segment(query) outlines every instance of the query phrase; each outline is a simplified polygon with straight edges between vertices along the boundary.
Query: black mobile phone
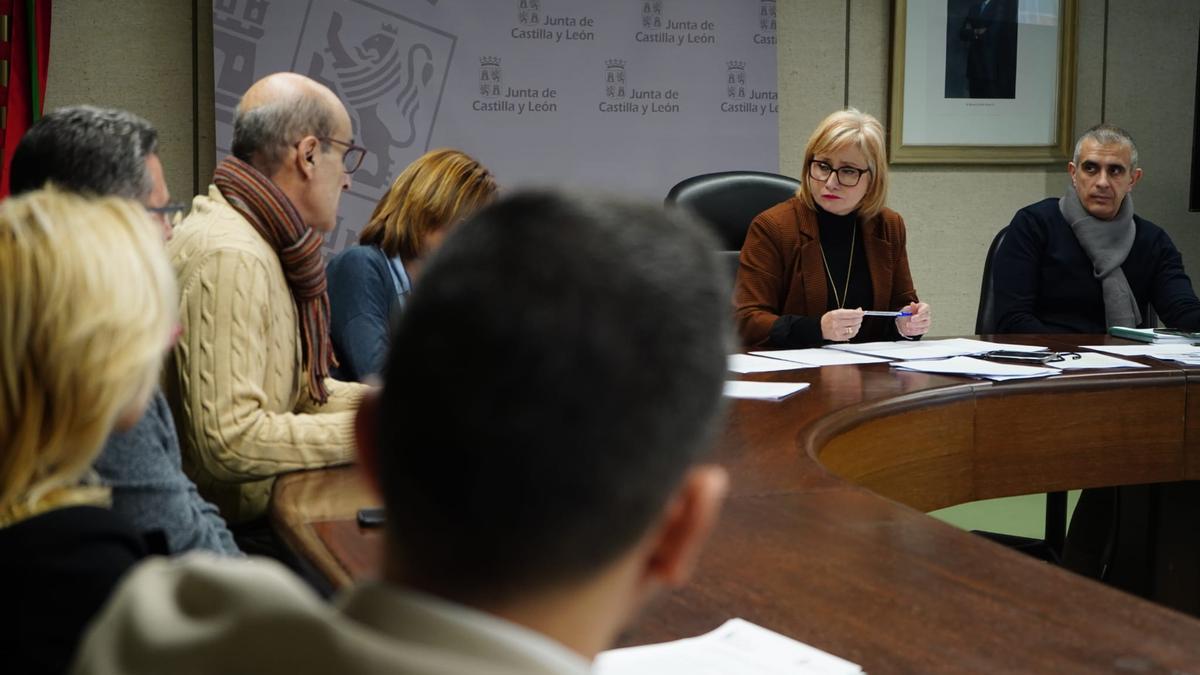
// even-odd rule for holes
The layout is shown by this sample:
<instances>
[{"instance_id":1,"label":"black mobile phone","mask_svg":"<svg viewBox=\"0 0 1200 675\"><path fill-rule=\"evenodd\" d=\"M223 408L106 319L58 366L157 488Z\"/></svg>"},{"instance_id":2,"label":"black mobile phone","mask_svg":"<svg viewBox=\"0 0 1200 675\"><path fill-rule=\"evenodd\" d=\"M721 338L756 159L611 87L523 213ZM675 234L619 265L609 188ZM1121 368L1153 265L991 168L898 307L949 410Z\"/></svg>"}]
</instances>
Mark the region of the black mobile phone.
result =
<instances>
[{"instance_id":1,"label":"black mobile phone","mask_svg":"<svg viewBox=\"0 0 1200 675\"><path fill-rule=\"evenodd\" d=\"M993 358L1038 363L1046 363L1055 359L1057 355L1052 352L1032 352L1001 350L997 350L983 354L989 358Z\"/></svg>"},{"instance_id":2,"label":"black mobile phone","mask_svg":"<svg viewBox=\"0 0 1200 675\"><path fill-rule=\"evenodd\" d=\"M364 508L357 511L357 521L359 526L363 528L374 528L383 526L385 523L385 512L383 508Z\"/></svg>"}]
</instances>

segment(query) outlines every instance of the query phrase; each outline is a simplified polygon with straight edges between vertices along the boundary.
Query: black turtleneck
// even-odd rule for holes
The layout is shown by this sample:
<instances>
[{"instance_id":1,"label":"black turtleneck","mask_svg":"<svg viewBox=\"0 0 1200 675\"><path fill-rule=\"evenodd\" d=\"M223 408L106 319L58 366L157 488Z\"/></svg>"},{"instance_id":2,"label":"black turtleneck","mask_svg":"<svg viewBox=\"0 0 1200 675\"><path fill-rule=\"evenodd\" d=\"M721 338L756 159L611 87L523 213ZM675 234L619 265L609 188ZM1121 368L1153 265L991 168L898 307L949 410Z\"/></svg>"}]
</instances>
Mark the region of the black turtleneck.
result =
<instances>
[{"instance_id":1,"label":"black turtleneck","mask_svg":"<svg viewBox=\"0 0 1200 675\"><path fill-rule=\"evenodd\" d=\"M827 212L818 205L816 212L818 223L820 244L828 262L830 274L826 274L827 310L839 309L834 290L836 284L836 297L841 297L845 287L846 295L842 307L849 309L895 309L873 307L872 281L857 212L842 216ZM820 346L826 342L821 333L820 316L781 315L773 324L770 333L770 343L773 348L803 348ZM866 318L862 328L852 341L893 340L900 338L891 319ZM853 263L847 287L847 267L851 258L851 236L854 240Z\"/></svg>"},{"instance_id":2,"label":"black turtleneck","mask_svg":"<svg viewBox=\"0 0 1200 675\"><path fill-rule=\"evenodd\" d=\"M816 210L818 222L820 243L828 269L826 274L827 296L827 310L864 308L873 309L873 296L870 271L862 238L862 229L857 223L857 211L846 215L838 215L827 212L818 206ZM843 304L839 307L836 298L843 298ZM853 237L853 260L851 265L851 245ZM847 285L847 271L850 278Z\"/></svg>"}]
</instances>

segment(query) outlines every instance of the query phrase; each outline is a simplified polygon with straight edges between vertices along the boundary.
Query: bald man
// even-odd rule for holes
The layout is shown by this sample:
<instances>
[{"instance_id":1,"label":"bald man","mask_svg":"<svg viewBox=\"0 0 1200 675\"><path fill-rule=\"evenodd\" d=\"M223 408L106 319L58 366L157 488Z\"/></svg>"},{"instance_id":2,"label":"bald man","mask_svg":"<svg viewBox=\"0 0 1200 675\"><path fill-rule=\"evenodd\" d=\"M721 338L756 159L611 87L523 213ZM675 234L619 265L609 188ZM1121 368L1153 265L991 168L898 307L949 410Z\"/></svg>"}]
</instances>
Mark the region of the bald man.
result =
<instances>
[{"instance_id":1,"label":"bald man","mask_svg":"<svg viewBox=\"0 0 1200 675\"><path fill-rule=\"evenodd\" d=\"M167 393L178 422L185 467L201 490L233 525L240 544L250 552L273 553L265 517L274 478L281 473L349 462L352 455L353 417L364 387L327 378L332 356L328 325L329 309L320 236L335 226L338 203L363 152L351 139L351 122L344 106L328 88L295 73L276 73L256 82L243 96L235 117L232 153L217 166L208 194L196 197L189 217L177 227L168 249L179 279L182 334L168 366Z\"/></svg>"}]
</instances>

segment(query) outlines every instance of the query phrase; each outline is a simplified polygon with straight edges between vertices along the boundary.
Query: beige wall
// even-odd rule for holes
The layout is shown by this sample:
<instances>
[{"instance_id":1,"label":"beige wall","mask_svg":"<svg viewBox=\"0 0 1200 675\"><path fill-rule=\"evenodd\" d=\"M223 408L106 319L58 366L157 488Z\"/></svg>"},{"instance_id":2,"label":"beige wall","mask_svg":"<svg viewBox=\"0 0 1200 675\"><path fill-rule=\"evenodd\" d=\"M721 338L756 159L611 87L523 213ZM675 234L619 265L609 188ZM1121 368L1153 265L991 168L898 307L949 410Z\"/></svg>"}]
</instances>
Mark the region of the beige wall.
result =
<instances>
[{"instance_id":1,"label":"beige wall","mask_svg":"<svg viewBox=\"0 0 1200 675\"><path fill-rule=\"evenodd\" d=\"M1200 3L1182 3L1165 0L1103 2L1079 0L1075 125L1078 132L1104 120L1126 126L1137 142L1146 176L1135 191L1138 213L1167 228L1195 274L1200 257L1200 214L1187 213L1187 203ZM1065 166L973 167L969 166L894 166L889 204L904 216L908 225L910 262L920 295L934 306L936 334L972 333L983 259L994 232L1008 223L1017 208L1048 196L1057 196L1066 187ZM779 1L779 60L781 172L799 176L806 137L823 116L847 102L886 121L888 110L892 3L888 0L844 0L840 2Z\"/></svg>"},{"instance_id":2,"label":"beige wall","mask_svg":"<svg viewBox=\"0 0 1200 675\"><path fill-rule=\"evenodd\" d=\"M173 201L186 201L193 192L194 174L193 71L192 0L123 0L119 4L103 0L71 0L53 3L50 57L45 108L81 103L126 108L152 121L160 132L160 151Z\"/></svg>"},{"instance_id":3,"label":"beige wall","mask_svg":"<svg viewBox=\"0 0 1200 675\"><path fill-rule=\"evenodd\" d=\"M119 12L107 0L73 0L55 3L47 106L84 102L128 108L151 119L160 129L163 157L172 194L181 200L206 183L213 167L211 4L208 0L122 0ZM1165 0L1078 0L1078 64L1075 125L1078 131L1103 120L1126 126L1138 142L1146 175L1135 191L1138 213L1168 229L1195 275L1200 264L1200 214L1186 212L1200 3ZM908 222L911 265L921 296L935 306L936 334L972 333L982 260L992 236L1020 206L1061 192L1065 184L1064 167L1026 166L1014 167L894 166L891 204ZM804 143L817 121L846 102L887 120L891 17L891 0L778 0L781 172L799 176ZM198 12L197 29L198 87L193 87L193 11Z\"/></svg>"}]
</instances>

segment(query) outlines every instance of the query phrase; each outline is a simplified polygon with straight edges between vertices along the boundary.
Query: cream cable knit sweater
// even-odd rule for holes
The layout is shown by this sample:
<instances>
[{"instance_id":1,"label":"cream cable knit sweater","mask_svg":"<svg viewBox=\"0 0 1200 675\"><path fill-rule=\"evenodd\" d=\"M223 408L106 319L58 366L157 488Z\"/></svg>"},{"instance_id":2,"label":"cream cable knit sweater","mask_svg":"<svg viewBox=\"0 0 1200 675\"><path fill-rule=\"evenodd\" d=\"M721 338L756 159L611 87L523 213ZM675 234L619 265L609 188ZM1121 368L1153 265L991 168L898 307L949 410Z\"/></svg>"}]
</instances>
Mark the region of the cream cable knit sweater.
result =
<instances>
[{"instance_id":1,"label":"cream cable knit sweater","mask_svg":"<svg viewBox=\"0 0 1200 675\"><path fill-rule=\"evenodd\" d=\"M166 388L178 428L185 470L230 523L243 522L265 515L275 475L291 471L351 462L353 455L353 412L366 386L329 380L329 401L319 408L307 392L296 309L277 256L267 242L225 200L215 186L210 186L208 195L196 197L190 216L178 227L168 249L179 282L182 335L169 361Z\"/></svg>"}]
</instances>

